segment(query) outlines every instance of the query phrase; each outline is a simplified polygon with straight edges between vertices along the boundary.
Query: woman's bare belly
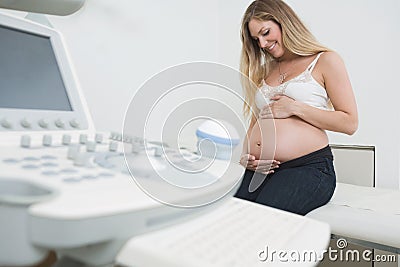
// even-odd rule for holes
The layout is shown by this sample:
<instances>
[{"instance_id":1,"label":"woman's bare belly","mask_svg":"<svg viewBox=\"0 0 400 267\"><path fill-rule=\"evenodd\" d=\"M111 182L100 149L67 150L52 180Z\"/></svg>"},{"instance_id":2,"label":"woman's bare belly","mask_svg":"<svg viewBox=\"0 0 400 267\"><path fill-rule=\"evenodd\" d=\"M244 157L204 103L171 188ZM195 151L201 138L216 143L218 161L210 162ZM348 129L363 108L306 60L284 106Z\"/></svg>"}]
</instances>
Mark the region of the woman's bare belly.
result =
<instances>
[{"instance_id":1,"label":"woman's bare belly","mask_svg":"<svg viewBox=\"0 0 400 267\"><path fill-rule=\"evenodd\" d=\"M290 117L285 119L265 119L259 120L253 127L250 133L249 140L249 152L257 158L255 159L274 159L283 162L303 156L322 148L328 145L328 138L326 132L296 117Z\"/></svg>"}]
</instances>

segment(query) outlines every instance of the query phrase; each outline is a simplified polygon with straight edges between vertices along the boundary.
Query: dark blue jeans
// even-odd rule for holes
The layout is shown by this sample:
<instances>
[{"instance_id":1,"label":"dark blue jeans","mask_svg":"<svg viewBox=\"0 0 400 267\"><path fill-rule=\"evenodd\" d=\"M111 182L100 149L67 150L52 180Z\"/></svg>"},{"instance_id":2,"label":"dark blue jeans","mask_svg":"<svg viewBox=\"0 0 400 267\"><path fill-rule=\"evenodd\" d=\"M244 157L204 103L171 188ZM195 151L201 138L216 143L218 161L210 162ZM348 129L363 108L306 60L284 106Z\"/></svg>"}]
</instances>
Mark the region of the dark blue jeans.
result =
<instances>
[{"instance_id":1,"label":"dark blue jeans","mask_svg":"<svg viewBox=\"0 0 400 267\"><path fill-rule=\"evenodd\" d=\"M301 215L305 215L312 210L324 205L330 200L334 192L336 185L336 177L333 164L333 158L330 147L326 147L299 158L282 163L278 169L273 173L266 176L260 173L257 173L250 170L246 170L240 187L235 196L236 197L262 204ZM262 184L254 191L250 193L249 186L254 175L256 179L261 179L265 178Z\"/></svg>"}]
</instances>

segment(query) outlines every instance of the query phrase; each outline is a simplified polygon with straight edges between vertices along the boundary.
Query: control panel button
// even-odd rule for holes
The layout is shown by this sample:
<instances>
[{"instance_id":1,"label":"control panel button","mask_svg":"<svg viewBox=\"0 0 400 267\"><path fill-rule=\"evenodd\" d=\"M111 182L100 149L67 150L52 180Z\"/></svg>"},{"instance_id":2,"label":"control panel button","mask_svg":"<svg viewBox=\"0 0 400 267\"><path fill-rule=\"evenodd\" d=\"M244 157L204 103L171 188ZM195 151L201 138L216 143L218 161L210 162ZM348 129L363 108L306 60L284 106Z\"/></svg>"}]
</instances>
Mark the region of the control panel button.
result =
<instances>
[{"instance_id":1,"label":"control panel button","mask_svg":"<svg viewBox=\"0 0 400 267\"><path fill-rule=\"evenodd\" d=\"M26 165L22 165L21 168L24 169L37 169L40 167L38 165L30 164L24 164Z\"/></svg>"},{"instance_id":2,"label":"control panel button","mask_svg":"<svg viewBox=\"0 0 400 267\"><path fill-rule=\"evenodd\" d=\"M97 175L100 177L111 177L116 176L112 173L106 172L102 172Z\"/></svg>"},{"instance_id":3,"label":"control panel button","mask_svg":"<svg viewBox=\"0 0 400 267\"><path fill-rule=\"evenodd\" d=\"M44 170L46 171L42 171L42 174L46 176L57 176L59 173L57 171L51 170Z\"/></svg>"},{"instance_id":4,"label":"control panel button","mask_svg":"<svg viewBox=\"0 0 400 267\"><path fill-rule=\"evenodd\" d=\"M58 128L64 128L65 124L64 121L60 120L62 119L57 119L55 122L55 126Z\"/></svg>"},{"instance_id":5,"label":"control panel button","mask_svg":"<svg viewBox=\"0 0 400 267\"><path fill-rule=\"evenodd\" d=\"M87 141L86 144L86 151L89 152L94 152L96 148L96 142L92 141Z\"/></svg>"},{"instance_id":6,"label":"control panel button","mask_svg":"<svg viewBox=\"0 0 400 267\"><path fill-rule=\"evenodd\" d=\"M69 123L71 127L76 128L76 129L80 127L80 123L75 119L72 119Z\"/></svg>"},{"instance_id":7,"label":"control panel button","mask_svg":"<svg viewBox=\"0 0 400 267\"><path fill-rule=\"evenodd\" d=\"M88 165L89 161L89 158L87 154L83 153L78 153L78 155L77 153L73 162L75 166L84 167L84 166L88 166L89 164Z\"/></svg>"},{"instance_id":8,"label":"control panel button","mask_svg":"<svg viewBox=\"0 0 400 267\"><path fill-rule=\"evenodd\" d=\"M25 118L21 120L20 123L23 128L31 128L31 122L27 119Z\"/></svg>"},{"instance_id":9,"label":"control panel button","mask_svg":"<svg viewBox=\"0 0 400 267\"><path fill-rule=\"evenodd\" d=\"M109 146L109 151L112 152L116 152L118 149L118 142L112 141L110 141Z\"/></svg>"},{"instance_id":10,"label":"control panel button","mask_svg":"<svg viewBox=\"0 0 400 267\"><path fill-rule=\"evenodd\" d=\"M12 124L9 120L5 119L2 119L1 122L1 126L7 129L8 129L12 128Z\"/></svg>"},{"instance_id":11,"label":"control panel button","mask_svg":"<svg viewBox=\"0 0 400 267\"><path fill-rule=\"evenodd\" d=\"M65 145L69 145L71 142L71 135L65 134L64 134L62 138L62 144Z\"/></svg>"},{"instance_id":12,"label":"control panel button","mask_svg":"<svg viewBox=\"0 0 400 267\"><path fill-rule=\"evenodd\" d=\"M132 137L128 135L124 135L123 138L123 142L126 143L132 143L133 139Z\"/></svg>"},{"instance_id":13,"label":"control panel button","mask_svg":"<svg viewBox=\"0 0 400 267\"><path fill-rule=\"evenodd\" d=\"M79 178L64 178L63 181L67 183L76 183L81 181L81 179Z\"/></svg>"},{"instance_id":14,"label":"control panel button","mask_svg":"<svg viewBox=\"0 0 400 267\"><path fill-rule=\"evenodd\" d=\"M157 146L156 148L155 146L154 152L154 156L157 157L161 157L163 154L163 148L159 146Z\"/></svg>"},{"instance_id":15,"label":"control panel button","mask_svg":"<svg viewBox=\"0 0 400 267\"><path fill-rule=\"evenodd\" d=\"M75 169L77 168L65 168L67 169L62 169L61 168L60 173L69 173L69 174L73 173L77 173L79 171Z\"/></svg>"},{"instance_id":16,"label":"control panel button","mask_svg":"<svg viewBox=\"0 0 400 267\"><path fill-rule=\"evenodd\" d=\"M88 175L82 175L81 178L86 179L96 179L97 177L97 176L90 174L86 174Z\"/></svg>"},{"instance_id":17,"label":"control panel button","mask_svg":"<svg viewBox=\"0 0 400 267\"><path fill-rule=\"evenodd\" d=\"M56 156L50 155L42 155L40 158L40 159L45 160L55 160L58 158Z\"/></svg>"},{"instance_id":18,"label":"control panel button","mask_svg":"<svg viewBox=\"0 0 400 267\"><path fill-rule=\"evenodd\" d=\"M6 158L8 159L4 159L3 162L6 163L11 163L12 164L17 163L20 161L18 159L12 158Z\"/></svg>"},{"instance_id":19,"label":"control panel button","mask_svg":"<svg viewBox=\"0 0 400 267\"><path fill-rule=\"evenodd\" d=\"M88 138L87 134L80 134L79 139L79 143L82 144L86 144L86 143L88 139Z\"/></svg>"},{"instance_id":20,"label":"control panel button","mask_svg":"<svg viewBox=\"0 0 400 267\"><path fill-rule=\"evenodd\" d=\"M110 138L111 139L117 141L122 141L122 134L114 132L112 132Z\"/></svg>"},{"instance_id":21,"label":"control panel button","mask_svg":"<svg viewBox=\"0 0 400 267\"><path fill-rule=\"evenodd\" d=\"M24 135L22 136L21 137L21 147L28 148L31 146L31 137L28 135Z\"/></svg>"},{"instance_id":22,"label":"control panel button","mask_svg":"<svg viewBox=\"0 0 400 267\"><path fill-rule=\"evenodd\" d=\"M115 132L111 132L110 135L109 139L110 138L112 140L118 140L119 136L119 133Z\"/></svg>"},{"instance_id":23,"label":"control panel button","mask_svg":"<svg viewBox=\"0 0 400 267\"><path fill-rule=\"evenodd\" d=\"M38 125L42 128L47 129L49 125L49 121L45 119L41 119L38 121Z\"/></svg>"},{"instance_id":24,"label":"control panel button","mask_svg":"<svg viewBox=\"0 0 400 267\"><path fill-rule=\"evenodd\" d=\"M79 153L80 149L80 145L78 144L70 144L68 148L67 156L69 160L70 159L74 160L77 154Z\"/></svg>"},{"instance_id":25,"label":"control panel button","mask_svg":"<svg viewBox=\"0 0 400 267\"><path fill-rule=\"evenodd\" d=\"M95 142L98 143L102 143L103 139L103 135L98 133L95 135Z\"/></svg>"},{"instance_id":26,"label":"control panel button","mask_svg":"<svg viewBox=\"0 0 400 267\"><path fill-rule=\"evenodd\" d=\"M27 156L29 157L25 157L24 156L23 161L34 162L40 161L40 158L31 156Z\"/></svg>"},{"instance_id":27,"label":"control panel button","mask_svg":"<svg viewBox=\"0 0 400 267\"><path fill-rule=\"evenodd\" d=\"M50 135L45 135L44 134L43 139L42 141L44 146L51 146L52 144L52 136Z\"/></svg>"},{"instance_id":28,"label":"control panel button","mask_svg":"<svg viewBox=\"0 0 400 267\"><path fill-rule=\"evenodd\" d=\"M57 163L51 162L45 162L40 165L43 167L58 167L59 165Z\"/></svg>"},{"instance_id":29,"label":"control panel button","mask_svg":"<svg viewBox=\"0 0 400 267\"><path fill-rule=\"evenodd\" d=\"M142 145L138 142L133 142L132 144L132 148L131 152L136 154L142 151L143 149Z\"/></svg>"}]
</instances>

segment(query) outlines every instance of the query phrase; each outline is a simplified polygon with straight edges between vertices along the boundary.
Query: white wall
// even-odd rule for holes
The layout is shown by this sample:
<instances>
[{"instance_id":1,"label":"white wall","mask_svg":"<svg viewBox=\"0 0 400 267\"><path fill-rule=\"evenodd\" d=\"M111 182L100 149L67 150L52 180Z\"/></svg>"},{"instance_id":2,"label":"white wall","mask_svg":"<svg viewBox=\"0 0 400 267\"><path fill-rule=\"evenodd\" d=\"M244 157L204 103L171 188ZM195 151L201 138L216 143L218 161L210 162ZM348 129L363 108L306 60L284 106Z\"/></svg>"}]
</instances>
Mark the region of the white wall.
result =
<instances>
[{"instance_id":1,"label":"white wall","mask_svg":"<svg viewBox=\"0 0 400 267\"><path fill-rule=\"evenodd\" d=\"M399 156L399 132L400 127L398 113L395 108L399 105L400 89L397 79L398 71L400 36L399 28L400 20L398 13L400 9L400 2L396 0L375 1L355 0L348 1L344 0L328 1L323 1L311 0L295 1L291 0L290 3L320 40L341 54L346 63L357 99L360 120L359 129L353 137L337 134L330 134L333 143L376 145L376 180L377 186L388 187L399 187L399 170L398 166ZM354 166L358 168L363 166Z\"/></svg>"},{"instance_id":2,"label":"white wall","mask_svg":"<svg viewBox=\"0 0 400 267\"><path fill-rule=\"evenodd\" d=\"M109 131L121 131L124 114L131 99L135 92L147 79L168 67L181 63L201 60L216 61L217 57L217 11L213 0L195 1L171 0L166 1L126 0L87 0L84 8L71 16L63 17L50 16L50 20L54 27L61 31L64 36L82 87L87 99L97 129Z\"/></svg>"},{"instance_id":3,"label":"white wall","mask_svg":"<svg viewBox=\"0 0 400 267\"><path fill-rule=\"evenodd\" d=\"M63 33L96 126L100 130L121 130L124 114L130 99L141 84L158 72L172 65L193 61L216 61L237 68L239 64L240 43L239 34L240 20L245 9L251 0L206 0L200 1L168 0L147 1L143 0L87 0L86 6L76 14L66 17L49 17L53 25ZM396 108L399 104L400 89L397 82L400 38L398 27L400 20L397 13L400 9L400 2L396 0L375 1L371 0L305 0L299 1L287 0L320 41L340 53L347 66L356 96L359 110L360 120L359 128L356 134L350 137L342 134L330 134L331 144L376 145L376 164L377 186L386 187L399 187L400 162L398 137L400 132L400 126Z\"/></svg>"}]
</instances>

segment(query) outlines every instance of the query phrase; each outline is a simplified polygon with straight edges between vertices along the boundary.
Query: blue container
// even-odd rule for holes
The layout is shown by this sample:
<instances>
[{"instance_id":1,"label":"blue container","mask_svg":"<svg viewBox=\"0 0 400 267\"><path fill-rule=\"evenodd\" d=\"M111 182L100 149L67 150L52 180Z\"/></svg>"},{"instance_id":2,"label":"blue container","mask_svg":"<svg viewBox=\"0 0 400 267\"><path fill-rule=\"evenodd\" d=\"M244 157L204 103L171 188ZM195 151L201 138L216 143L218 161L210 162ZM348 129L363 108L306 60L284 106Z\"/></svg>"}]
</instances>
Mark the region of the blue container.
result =
<instances>
[{"instance_id":1,"label":"blue container","mask_svg":"<svg viewBox=\"0 0 400 267\"><path fill-rule=\"evenodd\" d=\"M197 144L198 152L201 156L205 156L211 158L226 160L230 160L232 156L234 148L239 144L240 140L239 136L235 128L229 123L225 121L219 120L207 120L199 126L196 132L196 135L198 140Z\"/></svg>"}]
</instances>

